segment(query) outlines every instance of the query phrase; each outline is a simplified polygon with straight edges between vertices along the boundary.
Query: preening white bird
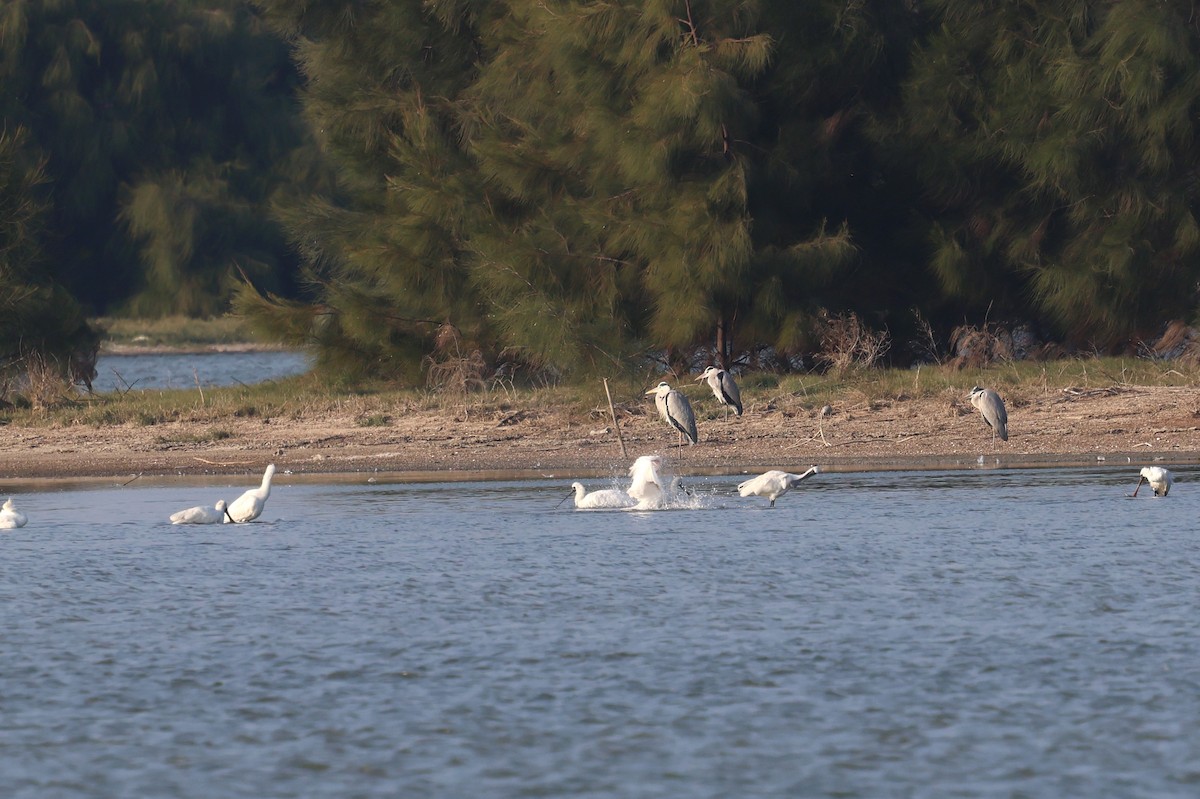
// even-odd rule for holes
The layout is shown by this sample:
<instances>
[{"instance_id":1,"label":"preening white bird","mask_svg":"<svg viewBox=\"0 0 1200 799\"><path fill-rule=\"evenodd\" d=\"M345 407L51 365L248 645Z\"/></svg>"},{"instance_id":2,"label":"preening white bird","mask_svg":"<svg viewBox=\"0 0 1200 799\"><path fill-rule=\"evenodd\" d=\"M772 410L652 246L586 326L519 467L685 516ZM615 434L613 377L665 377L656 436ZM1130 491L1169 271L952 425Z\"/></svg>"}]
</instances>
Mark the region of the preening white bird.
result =
<instances>
[{"instance_id":1,"label":"preening white bird","mask_svg":"<svg viewBox=\"0 0 1200 799\"><path fill-rule=\"evenodd\" d=\"M1142 483L1147 482L1153 490L1155 497L1166 497L1174 481L1172 473L1164 467L1148 466L1141 469L1138 483L1132 496L1136 497Z\"/></svg>"},{"instance_id":2,"label":"preening white bird","mask_svg":"<svg viewBox=\"0 0 1200 799\"><path fill-rule=\"evenodd\" d=\"M169 518L172 524L211 524L222 523L226 517L226 501L218 500L214 506L197 506L173 513Z\"/></svg>"},{"instance_id":3,"label":"preening white bird","mask_svg":"<svg viewBox=\"0 0 1200 799\"><path fill-rule=\"evenodd\" d=\"M974 407L979 410L984 420L992 430L993 447L997 435L1004 441L1008 441L1007 415L1004 403L998 394L993 390L974 386L969 395L969 400Z\"/></svg>"},{"instance_id":4,"label":"preening white bird","mask_svg":"<svg viewBox=\"0 0 1200 799\"><path fill-rule=\"evenodd\" d=\"M680 438L680 448L684 437L688 439L690 445L696 444L698 440L695 418L693 410L687 398L680 392L671 388L669 384L663 381L654 389L647 391L645 395L654 395L656 406L660 415L668 424L679 432Z\"/></svg>"},{"instance_id":5,"label":"preening white bird","mask_svg":"<svg viewBox=\"0 0 1200 799\"><path fill-rule=\"evenodd\" d=\"M14 505L13 500L10 498L5 501L0 509L0 529L10 529L19 528L25 526L27 522L27 516L16 509Z\"/></svg>"},{"instance_id":6,"label":"preening white bird","mask_svg":"<svg viewBox=\"0 0 1200 799\"><path fill-rule=\"evenodd\" d=\"M779 470L772 470L739 484L737 488L740 496L744 497L755 496L767 497L770 501L770 507L774 507L776 499L789 491L797 484L814 474L819 473L819 467L815 465L802 474L794 474Z\"/></svg>"},{"instance_id":7,"label":"preening white bird","mask_svg":"<svg viewBox=\"0 0 1200 799\"><path fill-rule=\"evenodd\" d=\"M729 408L733 408L736 415L740 416L743 412L743 407L740 398L740 391L731 374L714 366L709 366L696 380L705 380L711 389L718 402Z\"/></svg>"},{"instance_id":8,"label":"preening white bird","mask_svg":"<svg viewBox=\"0 0 1200 799\"><path fill-rule=\"evenodd\" d=\"M585 509L616 508L622 508L634 506L637 501L627 492L616 489L603 489L587 493L584 486L578 482L573 482L572 487L574 494L574 504L576 508Z\"/></svg>"},{"instance_id":9,"label":"preening white bird","mask_svg":"<svg viewBox=\"0 0 1200 799\"><path fill-rule=\"evenodd\" d=\"M259 517L270 494L271 482L276 469L273 463L267 466L260 486L245 492L238 498L228 505L226 512L226 522L231 521L237 523L249 522Z\"/></svg>"},{"instance_id":10,"label":"preening white bird","mask_svg":"<svg viewBox=\"0 0 1200 799\"><path fill-rule=\"evenodd\" d=\"M658 470L661 465L661 457L657 455L648 455L638 457L630 468L631 484L626 493L634 499L638 508L644 508L655 507L661 504L664 492L661 477Z\"/></svg>"}]
</instances>

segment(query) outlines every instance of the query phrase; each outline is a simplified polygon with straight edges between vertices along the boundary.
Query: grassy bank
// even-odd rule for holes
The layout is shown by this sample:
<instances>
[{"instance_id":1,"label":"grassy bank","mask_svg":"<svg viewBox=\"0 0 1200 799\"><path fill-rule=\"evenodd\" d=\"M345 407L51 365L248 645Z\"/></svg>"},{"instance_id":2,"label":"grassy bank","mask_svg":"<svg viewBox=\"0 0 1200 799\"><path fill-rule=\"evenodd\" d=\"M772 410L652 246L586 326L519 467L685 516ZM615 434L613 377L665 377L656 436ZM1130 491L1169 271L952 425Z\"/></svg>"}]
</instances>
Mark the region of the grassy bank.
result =
<instances>
[{"instance_id":1,"label":"grassy bank","mask_svg":"<svg viewBox=\"0 0 1200 799\"><path fill-rule=\"evenodd\" d=\"M546 388L497 383L474 393L439 393L380 382L347 386L328 383L311 374L293 378L251 386L165 390L133 390L92 395L74 392L38 407L13 407L3 412L0 421L28 426L115 425L152 425L169 422L191 422L218 431L221 420L237 418L302 418L331 413L352 416L360 426L380 426L413 410L440 410L459 418L496 412L533 413L549 408L565 411L582 425L607 418L607 402L601 379ZM866 369L843 374L750 374L739 377L746 409L778 410L796 414L811 413L827 404L839 412L850 413L916 398L944 399L948 404L965 403L965 395L974 384L996 388L1012 408L1065 389L1092 391L1133 386L1194 386L1200 383L1200 369L1191 364L1128 358L1097 358L1041 362L1008 362L984 369L960 371L934 365L910 370ZM610 390L618 412L641 415L653 410L644 392L661 377L648 375L645 380L610 379ZM708 397L708 387L687 376L680 380L665 378L691 396L699 419L716 418L723 413Z\"/></svg>"},{"instance_id":2,"label":"grassy bank","mask_svg":"<svg viewBox=\"0 0 1200 799\"><path fill-rule=\"evenodd\" d=\"M265 344L244 320L230 316L202 319L176 316L157 319L130 319L106 317L89 320L92 325L103 331L103 348L149 347L182 348L247 344Z\"/></svg>"}]
</instances>

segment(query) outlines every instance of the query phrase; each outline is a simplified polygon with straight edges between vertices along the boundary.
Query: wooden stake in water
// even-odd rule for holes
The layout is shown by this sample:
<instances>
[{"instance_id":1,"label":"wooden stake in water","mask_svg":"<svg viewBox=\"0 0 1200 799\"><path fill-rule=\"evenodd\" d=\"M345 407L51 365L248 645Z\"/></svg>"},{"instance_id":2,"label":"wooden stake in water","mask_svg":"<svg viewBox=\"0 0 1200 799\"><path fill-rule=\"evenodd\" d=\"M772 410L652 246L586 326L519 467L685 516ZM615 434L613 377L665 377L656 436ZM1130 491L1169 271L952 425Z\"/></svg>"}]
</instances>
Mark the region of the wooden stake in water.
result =
<instances>
[{"instance_id":1,"label":"wooden stake in water","mask_svg":"<svg viewBox=\"0 0 1200 799\"><path fill-rule=\"evenodd\" d=\"M608 384L607 378L603 378L603 381L611 417L612 417L616 434L620 445L623 458L628 459L626 447L619 427Z\"/></svg>"}]
</instances>

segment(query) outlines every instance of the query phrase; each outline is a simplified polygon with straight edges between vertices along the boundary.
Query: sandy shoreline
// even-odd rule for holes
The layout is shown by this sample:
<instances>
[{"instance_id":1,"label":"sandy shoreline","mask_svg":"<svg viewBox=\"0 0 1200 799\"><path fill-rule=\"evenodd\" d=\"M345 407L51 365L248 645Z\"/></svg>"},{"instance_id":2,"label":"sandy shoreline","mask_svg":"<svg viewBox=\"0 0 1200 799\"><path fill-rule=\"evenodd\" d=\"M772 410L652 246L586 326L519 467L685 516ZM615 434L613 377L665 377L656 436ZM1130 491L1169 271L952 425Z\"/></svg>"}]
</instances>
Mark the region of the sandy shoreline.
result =
<instances>
[{"instance_id":1,"label":"sandy shoreline","mask_svg":"<svg viewBox=\"0 0 1200 799\"><path fill-rule=\"evenodd\" d=\"M269 418L251 417L147 425L26 427L7 425L0 446L0 480L258 475L268 461L293 478L369 474L396 480L605 477L621 474L635 456L655 452L663 455L671 472L682 474L742 474L777 468L800 471L814 463L829 471L1003 467L1182 465L1200 463L1200 395L1192 388L1124 386L1091 390L1053 390L1026 397L1009 397L1010 441L993 444L988 429L962 396L876 401L846 400L827 419L798 403L766 402L730 419L698 407L700 444L678 451L674 434L655 415L649 401L619 414L625 455L608 415L598 409L585 419L550 410L464 406L455 412L413 411L395 415L387 425L363 426L353 412ZM206 435L219 427L220 437Z\"/></svg>"}]
</instances>

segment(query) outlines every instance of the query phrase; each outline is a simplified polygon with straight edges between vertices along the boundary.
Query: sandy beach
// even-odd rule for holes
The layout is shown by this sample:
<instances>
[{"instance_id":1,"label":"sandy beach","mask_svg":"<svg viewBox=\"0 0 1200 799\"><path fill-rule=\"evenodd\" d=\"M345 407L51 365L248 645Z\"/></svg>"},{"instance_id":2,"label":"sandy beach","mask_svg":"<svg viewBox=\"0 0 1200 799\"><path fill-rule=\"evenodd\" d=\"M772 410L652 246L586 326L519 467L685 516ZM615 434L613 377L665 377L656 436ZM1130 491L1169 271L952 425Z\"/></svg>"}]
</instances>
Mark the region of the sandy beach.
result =
<instances>
[{"instance_id":1,"label":"sandy beach","mask_svg":"<svg viewBox=\"0 0 1200 799\"><path fill-rule=\"evenodd\" d=\"M257 474L269 461L291 475L386 473L394 479L414 480L549 476L569 478L620 474L636 455L662 453L672 471L681 474L737 474L775 468L799 471L814 463L829 471L895 469L1165 464L1200 463L1200 394L1193 388L1122 386L1108 388L1051 390L1024 397L1008 396L1010 440L993 442L990 431L964 396L947 392L943 396L869 401L857 394L834 404L828 417L798 401L771 400L747 405L744 416L724 418L719 411L697 404L700 444L676 448L677 437L656 415L650 400L618 405L619 436L606 407L581 415L504 403L465 403L454 411L413 410L391 415L387 423L368 426L353 411L178 422L147 425L5 426L0 454L0 477L10 480L54 478ZM222 436L205 436L219 426Z\"/></svg>"}]
</instances>

